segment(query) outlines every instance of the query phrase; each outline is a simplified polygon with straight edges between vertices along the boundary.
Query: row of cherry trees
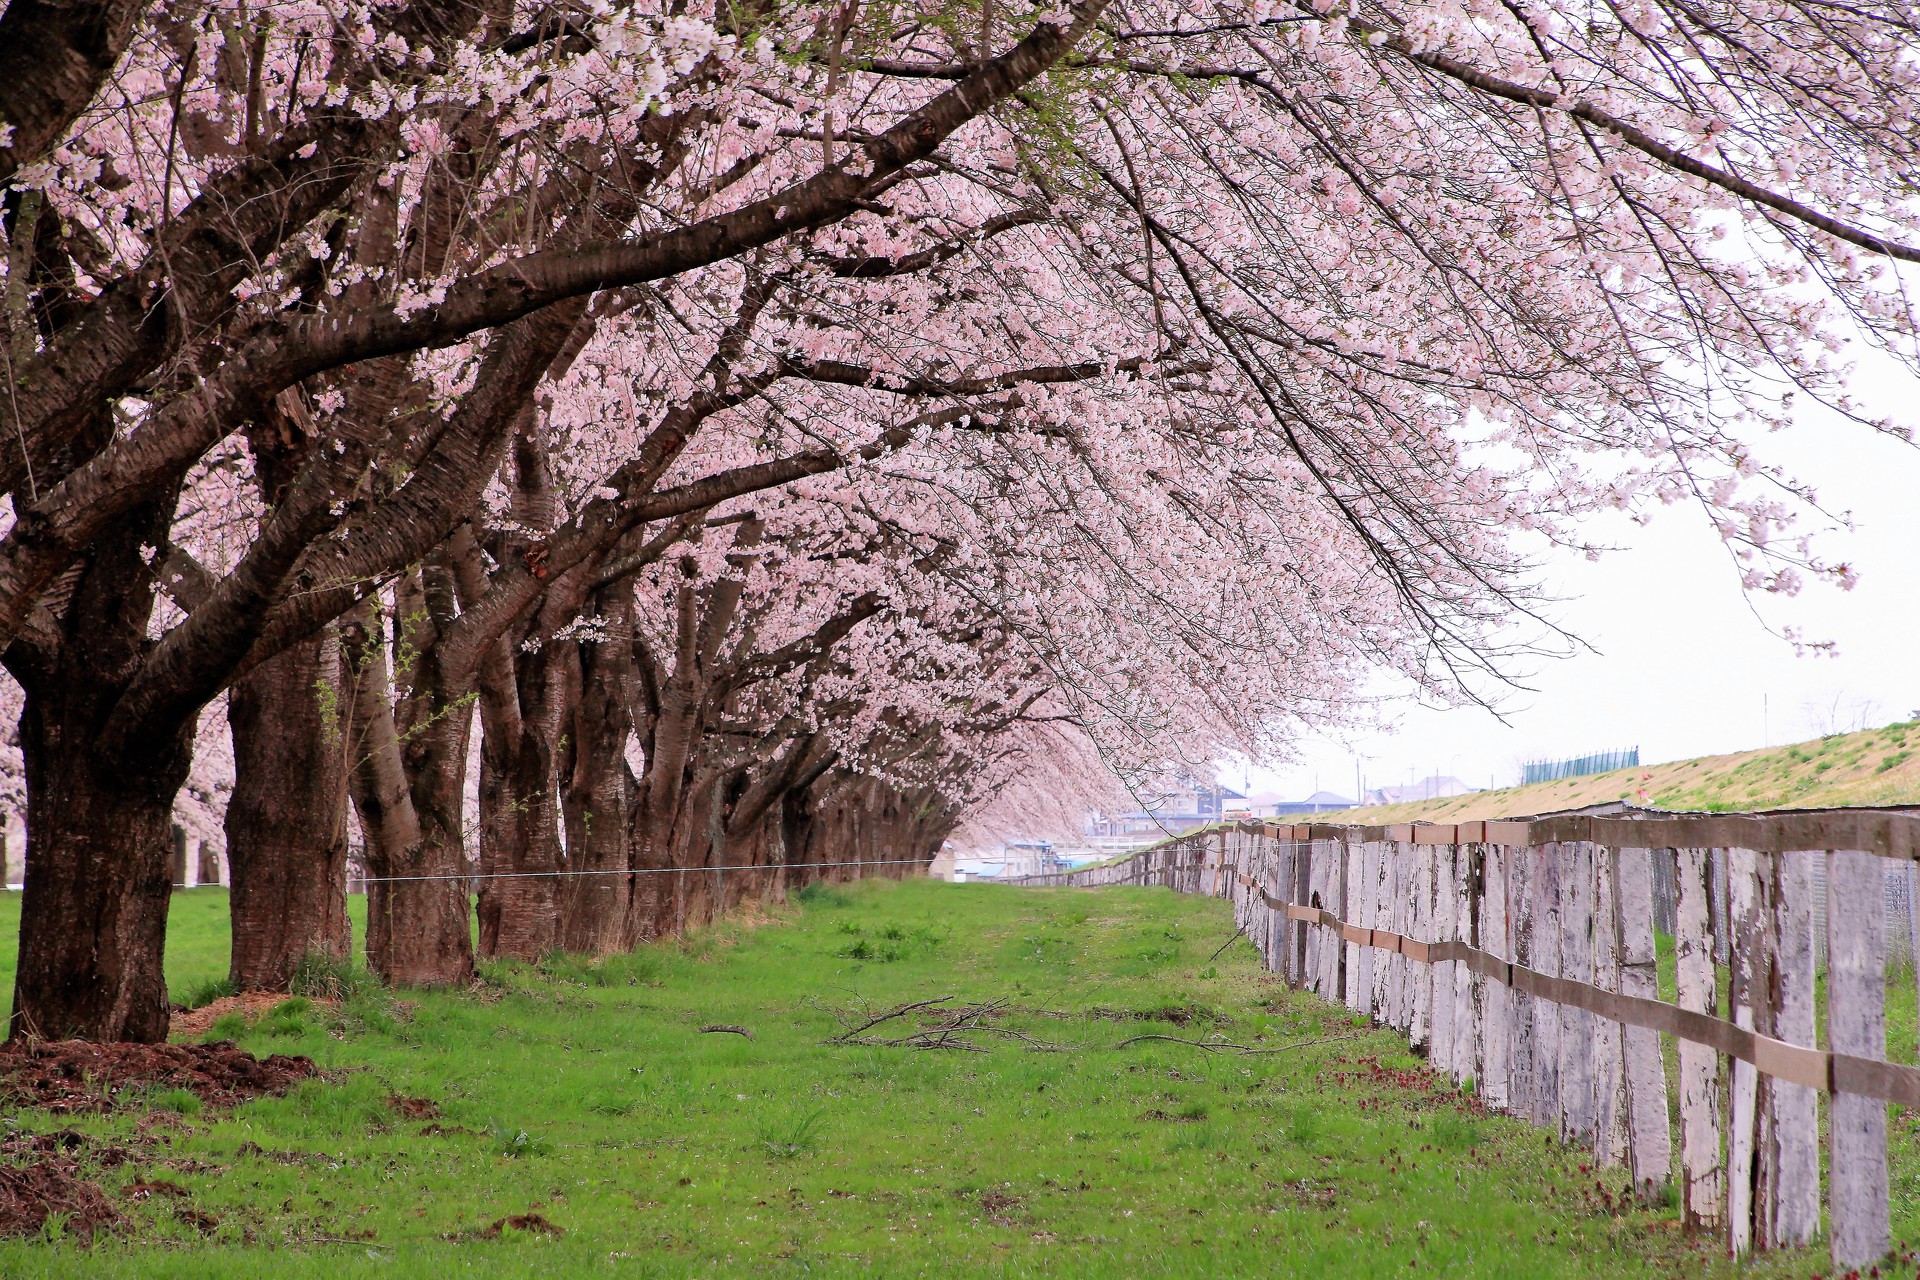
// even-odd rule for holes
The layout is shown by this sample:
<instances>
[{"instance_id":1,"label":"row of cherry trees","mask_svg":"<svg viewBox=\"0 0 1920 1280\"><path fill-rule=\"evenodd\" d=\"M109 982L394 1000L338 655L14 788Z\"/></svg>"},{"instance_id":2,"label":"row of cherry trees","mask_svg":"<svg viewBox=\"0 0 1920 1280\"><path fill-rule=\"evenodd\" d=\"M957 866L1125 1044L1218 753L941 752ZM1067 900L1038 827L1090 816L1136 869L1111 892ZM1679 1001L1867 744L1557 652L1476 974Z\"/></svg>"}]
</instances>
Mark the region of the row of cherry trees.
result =
<instances>
[{"instance_id":1,"label":"row of cherry trees","mask_svg":"<svg viewBox=\"0 0 1920 1280\"><path fill-rule=\"evenodd\" d=\"M968 816L1054 805L1228 749L1271 755L1305 726L1339 722L1382 668L1443 696L1466 696L1534 633L1529 556L1597 509L1699 499L1757 588L1830 572L1789 529L1807 497L1753 454L1754 429L1788 424L1795 395L1898 429L1844 396L1848 341L1912 361L1915 11L1904 4L1334 4L1222 0L673 5L536 0L7 2L0 14L0 165L7 245L0 396L0 645L17 684L29 861L12 1032L150 1040L166 1032L163 944L170 817L194 762L229 734L236 978L277 985L307 951L340 952L348 804L366 841L370 964L395 983L459 982L472 971L465 875L477 861L481 949L506 956L630 947L830 861L923 857ZM478 832L462 817L477 734Z\"/></svg>"}]
</instances>

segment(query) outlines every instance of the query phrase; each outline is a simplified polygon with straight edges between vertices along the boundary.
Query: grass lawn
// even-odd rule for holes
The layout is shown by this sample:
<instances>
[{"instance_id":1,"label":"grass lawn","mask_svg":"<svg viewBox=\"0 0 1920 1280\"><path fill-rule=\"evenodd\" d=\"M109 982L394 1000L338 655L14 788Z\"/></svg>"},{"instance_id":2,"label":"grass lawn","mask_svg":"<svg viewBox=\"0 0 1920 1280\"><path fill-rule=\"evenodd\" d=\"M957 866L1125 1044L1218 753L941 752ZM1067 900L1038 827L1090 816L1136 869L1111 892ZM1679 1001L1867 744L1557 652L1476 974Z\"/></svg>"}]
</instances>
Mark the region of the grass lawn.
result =
<instances>
[{"instance_id":1,"label":"grass lawn","mask_svg":"<svg viewBox=\"0 0 1920 1280\"><path fill-rule=\"evenodd\" d=\"M1243 941L1210 958L1233 929L1225 903L1151 890L1033 891L915 881L829 890L752 929L734 923L609 962L490 968L481 988L324 1008L284 1005L237 1034L250 1051L308 1053L334 1076L221 1115L138 1105L80 1120L16 1111L6 1123L44 1131L69 1126L132 1151L132 1161L93 1174L128 1216L131 1229L89 1247L58 1239L0 1244L0 1277L887 1276L1596 1276L1733 1274L1714 1249L1681 1239L1671 1210L1608 1209L1624 1177L1592 1172L1529 1126L1476 1113L1471 1100L1432 1080L1392 1033L1354 1029L1343 1014L1263 974ZM942 996L1008 1002L998 1027L1031 1036L977 1035L978 1052L826 1043L848 1011ZM225 974L224 896L195 890L176 897L168 976L178 992ZM1826 1269L1823 1253L1771 1258L1741 1274L1804 1276ZM1141 1034L1230 1040L1260 1054L1213 1053ZM0 895L0 936L10 952L18 895ZM173 1182L184 1195L126 1196L135 1180ZM564 1229L548 1234L491 1225L523 1214ZM439 1117L407 1119L397 1098L432 1102ZM1901 1195L1895 1233L1913 1233L1913 1203ZM716 1022L748 1028L753 1038L699 1030Z\"/></svg>"}]
</instances>

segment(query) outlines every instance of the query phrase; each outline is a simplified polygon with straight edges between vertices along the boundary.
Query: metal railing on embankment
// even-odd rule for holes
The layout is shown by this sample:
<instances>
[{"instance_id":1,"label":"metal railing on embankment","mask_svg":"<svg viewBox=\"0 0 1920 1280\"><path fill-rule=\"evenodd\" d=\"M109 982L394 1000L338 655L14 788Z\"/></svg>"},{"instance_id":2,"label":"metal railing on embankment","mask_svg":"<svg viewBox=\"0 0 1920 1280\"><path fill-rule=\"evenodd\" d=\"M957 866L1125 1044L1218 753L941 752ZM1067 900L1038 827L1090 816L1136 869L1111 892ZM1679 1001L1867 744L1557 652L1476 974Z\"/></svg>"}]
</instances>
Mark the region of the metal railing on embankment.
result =
<instances>
[{"instance_id":1,"label":"metal railing on embankment","mask_svg":"<svg viewBox=\"0 0 1920 1280\"><path fill-rule=\"evenodd\" d=\"M1597 1162L1624 1167L1649 1196L1677 1178L1685 1220L1723 1235L1731 1252L1809 1244L1820 1230L1823 1189L1833 1256L1839 1267L1866 1267L1889 1251L1888 1102L1920 1108L1920 1069L1887 1060L1888 936L1884 870L1920 855L1920 813L1896 810L1826 810L1737 815L1574 814L1451 825L1341 826L1240 822L1172 838L1111 865L1012 881L1029 885L1153 885L1225 897L1267 965L1297 985L1405 1033L1435 1069L1473 1084L1486 1103L1593 1149ZM1654 888L1671 866L1675 1000L1661 998ZM1661 1036L1677 1045L1679 1098L1670 1101ZM1823 1170L1819 1104L1825 1094L1830 1112Z\"/></svg>"}]
</instances>

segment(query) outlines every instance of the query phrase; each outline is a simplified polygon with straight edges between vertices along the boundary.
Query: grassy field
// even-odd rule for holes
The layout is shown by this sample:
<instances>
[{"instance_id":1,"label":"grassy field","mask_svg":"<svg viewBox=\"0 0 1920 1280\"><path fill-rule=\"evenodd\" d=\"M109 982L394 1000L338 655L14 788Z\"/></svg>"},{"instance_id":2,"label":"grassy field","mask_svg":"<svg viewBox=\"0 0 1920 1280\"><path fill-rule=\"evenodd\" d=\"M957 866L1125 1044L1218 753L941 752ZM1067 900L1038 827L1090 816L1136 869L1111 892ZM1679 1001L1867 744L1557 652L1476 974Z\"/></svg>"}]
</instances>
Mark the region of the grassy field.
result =
<instances>
[{"instance_id":1,"label":"grassy field","mask_svg":"<svg viewBox=\"0 0 1920 1280\"><path fill-rule=\"evenodd\" d=\"M359 998L336 1010L299 1003L217 1028L253 1051L311 1054L333 1077L220 1115L161 1098L77 1122L24 1111L6 1123L42 1131L69 1125L134 1153L129 1163L93 1173L131 1220L128 1231L87 1248L60 1238L0 1244L0 1277L710 1276L1588 1276L1733 1274L1714 1249L1681 1238L1671 1208L1623 1208L1618 1173L1598 1174L1528 1126L1479 1113L1471 1097L1436 1083L1391 1033L1368 1031L1263 973L1233 931L1224 903L1150 890L1028 891L916 881L829 890L752 929L735 923L599 965L561 957L542 967L498 967L472 992ZM940 996L1007 1003L969 1050L824 1043L862 1012ZM199 890L176 898L170 974L179 989L224 973L220 894ZM1902 1123L1896 1234L1919 1237ZM1825 1269L1823 1256L1777 1256L1741 1274L1804 1276ZM1143 1034L1242 1044L1259 1052L1209 1051ZM160 1179L182 1193L128 1199L131 1184ZM0 896L0 938L11 940L18 896ZM896 1019L870 1033L892 1039L916 1028ZM702 1033L723 1022L752 1034Z\"/></svg>"},{"instance_id":2,"label":"grassy field","mask_svg":"<svg viewBox=\"0 0 1920 1280\"><path fill-rule=\"evenodd\" d=\"M1368 823L1469 821L1535 814L1619 800L1649 807L1682 811L1739 811L1755 809L1920 803L1920 722L1903 722L1875 729L1760 750L1660 764L1451 797L1342 811L1328 820Z\"/></svg>"}]
</instances>

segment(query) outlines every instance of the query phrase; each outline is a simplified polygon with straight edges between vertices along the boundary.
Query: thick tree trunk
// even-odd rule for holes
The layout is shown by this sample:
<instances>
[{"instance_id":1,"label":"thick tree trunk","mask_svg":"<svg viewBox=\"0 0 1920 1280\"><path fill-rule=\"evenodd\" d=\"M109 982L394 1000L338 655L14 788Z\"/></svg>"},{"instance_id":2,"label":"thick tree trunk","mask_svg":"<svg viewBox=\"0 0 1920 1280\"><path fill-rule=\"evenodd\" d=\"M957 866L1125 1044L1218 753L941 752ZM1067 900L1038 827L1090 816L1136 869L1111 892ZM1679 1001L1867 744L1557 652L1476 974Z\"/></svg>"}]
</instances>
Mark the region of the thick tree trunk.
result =
<instances>
[{"instance_id":1,"label":"thick tree trunk","mask_svg":"<svg viewBox=\"0 0 1920 1280\"><path fill-rule=\"evenodd\" d=\"M97 750L90 729L104 699L82 673L74 686L50 697L29 690L19 732L27 782L27 864L10 1037L155 1042L166 1039L170 1018L162 968L173 843L172 804L191 762L189 731L147 748L153 762L136 769Z\"/></svg>"},{"instance_id":2,"label":"thick tree trunk","mask_svg":"<svg viewBox=\"0 0 1920 1280\"><path fill-rule=\"evenodd\" d=\"M605 620L604 639L579 644L581 690L572 732L572 768L565 770L569 866L579 873L566 884L563 903L561 944L566 950L600 954L614 954L630 948L628 912L633 889L632 876L618 874L630 868L629 817L635 784L624 754L631 728L633 595L630 583L618 582L596 616Z\"/></svg>"},{"instance_id":3,"label":"thick tree trunk","mask_svg":"<svg viewBox=\"0 0 1920 1280\"><path fill-rule=\"evenodd\" d=\"M423 714L403 748L394 716L386 654L376 643L363 611L345 630L357 731L350 787L366 838L368 878L367 958L370 969L393 986L463 985L474 977L468 878L461 828L461 782L470 707L440 703Z\"/></svg>"},{"instance_id":4,"label":"thick tree trunk","mask_svg":"<svg viewBox=\"0 0 1920 1280\"><path fill-rule=\"evenodd\" d=\"M230 691L228 711L236 764L236 781L225 825L230 870L232 943L231 980L241 990L285 990L304 955L339 961L350 956L351 940L346 908L346 741L341 720L340 681L337 647L331 632L299 644L249 674Z\"/></svg>"},{"instance_id":5,"label":"thick tree trunk","mask_svg":"<svg viewBox=\"0 0 1920 1280\"><path fill-rule=\"evenodd\" d=\"M67 580L65 609L54 603L58 632L22 636L6 651L6 662L26 692L19 728L27 795L27 862L10 1037L82 1038L103 1041L161 1041L169 1020L163 965L173 839L172 804L189 770L196 713L163 727L146 726L135 738L107 738L117 705L151 646L148 640L157 558L173 503L169 494L101 533L76 575Z\"/></svg>"},{"instance_id":6,"label":"thick tree trunk","mask_svg":"<svg viewBox=\"0 0 1920 1280\"><path fill-rule=\"evenodd\" d=\"M486 956L536 960L553 950L558 942L560 874L565 868L560 839L560 814L551 747L538 727L524 721L502 746L495 747L493 725L486 726L482 754L482 844L478 901L481 952Z\"/></svg>"}]
</instances>

